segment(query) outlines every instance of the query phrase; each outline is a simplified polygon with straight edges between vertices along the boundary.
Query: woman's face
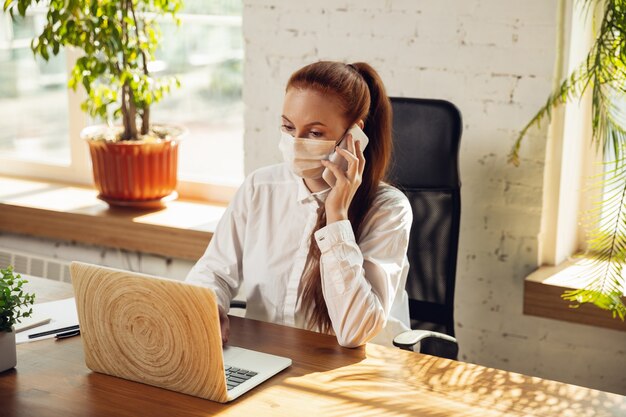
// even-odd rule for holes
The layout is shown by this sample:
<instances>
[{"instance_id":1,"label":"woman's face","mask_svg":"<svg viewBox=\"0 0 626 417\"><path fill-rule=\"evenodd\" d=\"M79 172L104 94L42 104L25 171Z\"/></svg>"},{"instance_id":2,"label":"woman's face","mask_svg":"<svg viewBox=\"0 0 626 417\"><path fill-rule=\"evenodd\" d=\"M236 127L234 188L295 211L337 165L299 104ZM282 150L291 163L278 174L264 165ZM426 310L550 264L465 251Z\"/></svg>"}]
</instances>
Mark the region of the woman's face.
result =
<instances>
[{"instance_id":1,"label":"woman's face","mask_svg":"<svg viewBox=\"0 0 626 417\"><path fill-rule=\"evenodd\" d=\"M281 129L294 137L333 141L338 142L348 129L349 122L343 115L343 111L337 98L333 96L324 95L312 89L305 89L289 88L284 99Z\"/></svg>"}]
</instances>

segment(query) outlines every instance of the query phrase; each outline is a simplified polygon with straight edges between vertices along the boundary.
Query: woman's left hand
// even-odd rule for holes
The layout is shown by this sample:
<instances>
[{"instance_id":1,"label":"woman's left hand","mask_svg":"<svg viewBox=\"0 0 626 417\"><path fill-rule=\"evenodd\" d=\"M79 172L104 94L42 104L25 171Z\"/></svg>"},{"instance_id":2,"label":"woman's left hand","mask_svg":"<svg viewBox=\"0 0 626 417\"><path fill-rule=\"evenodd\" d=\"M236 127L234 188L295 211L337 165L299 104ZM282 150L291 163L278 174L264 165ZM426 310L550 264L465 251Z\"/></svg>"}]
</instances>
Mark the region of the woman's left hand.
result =
<instances>
[{"instance_id":1,"label":"woman's left hand","mask_svg":"<svg viewBox=\"0 0 626 417\"><path fill-rule=\"evenodd\" d=\"M348 210L355 194L362 181L362 175L364 171L365 161L360 142L355 142L351 134L347 136L347 149L336 147L336 152L348 161L348 167L345 172L336 164L326 160L322 161L323 165L329 169L333 173L336 178L336 182L326 199L325 205L327 221L327 224L342 220L348 219Z\"/></svg>"}]
</instances>

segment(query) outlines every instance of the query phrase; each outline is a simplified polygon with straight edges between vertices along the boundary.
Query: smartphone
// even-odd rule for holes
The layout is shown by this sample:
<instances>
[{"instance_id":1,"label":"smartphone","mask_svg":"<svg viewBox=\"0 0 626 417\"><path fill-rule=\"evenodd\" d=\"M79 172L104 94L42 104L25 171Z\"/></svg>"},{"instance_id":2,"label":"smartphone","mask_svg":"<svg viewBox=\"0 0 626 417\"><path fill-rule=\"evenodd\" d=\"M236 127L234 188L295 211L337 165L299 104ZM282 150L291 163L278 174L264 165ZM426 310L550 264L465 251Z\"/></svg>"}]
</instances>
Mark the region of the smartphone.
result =
<instances>
[{"instance_id":1,"label":"smartphone","mask_svg":"<svg viewBox=\"0 0 626 417\"><path fill-rule=\"evenodd\" d=\"M343 149L347 149L347 135L351 134L354 139L354 142L360 142L362 151L365 149L369 141L368 138L358 125L354 124L342 139L338 146ZM334 152L330 155L329 160L334 163L339 165L342 170L346 171L348 167L348 163L346 159ZM322 177L326 183L333 187L336 182L336 177L327 167L323 172Z\"/></svg>"}]
</instances>

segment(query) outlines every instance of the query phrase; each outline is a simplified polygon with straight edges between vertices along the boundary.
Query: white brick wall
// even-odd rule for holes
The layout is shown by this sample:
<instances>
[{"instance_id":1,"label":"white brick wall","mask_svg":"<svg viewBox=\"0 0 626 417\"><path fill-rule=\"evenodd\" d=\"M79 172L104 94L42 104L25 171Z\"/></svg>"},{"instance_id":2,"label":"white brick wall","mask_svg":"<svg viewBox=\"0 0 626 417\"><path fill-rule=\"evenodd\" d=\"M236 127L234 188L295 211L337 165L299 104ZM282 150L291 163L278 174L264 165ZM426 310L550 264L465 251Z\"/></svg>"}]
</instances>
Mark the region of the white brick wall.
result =
<instances>
[{"instance_id":1,"label":"white brick wall","mask_svg":"<svg viewBox=\"0 0 626 417\"><path fill-rule=\"evenodd\" d=\"M370 62L380 72L390 95L449 99L461 109L465 121L461 152L462 200L461 238L458 259L456 305L456 324L462 360L610 391L626 394L626 354L624 333L522 315L523 278L536 267L538 234L540 221L545 129L534 131L522 150L523 164L519 169L506 164L506 156L519 130L543 101L551 83L555 38L556 0L255 0L244 0L243 28L246 45L244 98L245 110L245 171L281 160L278 150L278 124L286 80L299 67L320 59ZM88 246L0 234L0 246L70 260L82 260L182 279L193 263Z\"/></svg>"},{"instance_id":2,"label":"white brick wall","mask_svg":"<svg viewBox=\"0 0 626 417\"><path fill-rule=\"evenodd\" d=\"M369 62L380 72L390 95L449 99L463 112L464 128L461 156L462 188L462 216L457 278L456 319L462 360L626 394L626 377L622 364L626 362L624 333L522 315L523 278L536 267L542 192L545 129L534 131L522 149L523 165L517 169L506 163L507 154L518 132L544 101L551 84L555 50L556 0L374 0L244 0L243 26L246 48L244 100L245 108L245 164L247 172L281 159L277 148L279 119L285 83L292 72L302 66L320 59Z\"/></svg>"}]
</instances>

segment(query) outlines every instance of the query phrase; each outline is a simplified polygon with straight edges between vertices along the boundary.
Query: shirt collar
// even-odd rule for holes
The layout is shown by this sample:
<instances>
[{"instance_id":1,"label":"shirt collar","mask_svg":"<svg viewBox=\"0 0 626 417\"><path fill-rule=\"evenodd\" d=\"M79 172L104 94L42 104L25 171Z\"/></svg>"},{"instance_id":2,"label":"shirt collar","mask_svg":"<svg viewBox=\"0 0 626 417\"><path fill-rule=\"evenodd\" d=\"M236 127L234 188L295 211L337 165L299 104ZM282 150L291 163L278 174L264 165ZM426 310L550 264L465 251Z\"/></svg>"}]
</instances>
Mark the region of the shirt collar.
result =
<instances>
[{"instance_id":1,"label":"shirt collar","mask_svg":"<svg viewBox=\"0 0 626 417\"><path fill-rule=\"evenodd\" d=\"M296 180L298 183L298 194L297 196L298 202L303 203L310 201L316 200L322 203L324 203L328 194L331 189L331 186L325 189L317 192L311 192L306 185L303 178L294 175Z\"/></svg>"}]
</instances>

